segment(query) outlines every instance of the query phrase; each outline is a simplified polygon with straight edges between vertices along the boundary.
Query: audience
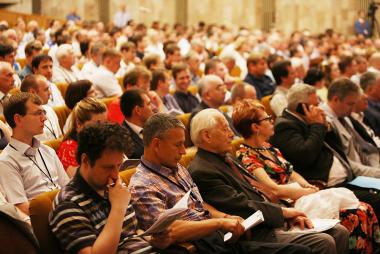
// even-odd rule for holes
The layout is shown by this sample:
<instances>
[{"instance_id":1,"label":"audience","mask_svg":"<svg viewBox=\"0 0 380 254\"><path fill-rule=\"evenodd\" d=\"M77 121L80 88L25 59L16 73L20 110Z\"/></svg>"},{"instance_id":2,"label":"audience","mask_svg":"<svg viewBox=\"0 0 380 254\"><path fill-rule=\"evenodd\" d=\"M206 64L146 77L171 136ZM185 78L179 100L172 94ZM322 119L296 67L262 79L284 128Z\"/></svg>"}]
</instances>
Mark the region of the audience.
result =
<instances>
[{"instance_id":1,"label":"audience","mask_svg":"<svg viewBox=\"0 0 380 254\"><path fill-rule=\"evenodd\" d=\"M78 147L77 138L79 132L86 126L92 123L106 121L107 119L107 113L106 106L102 103L91 97L87 97L78 102L74 107L71 114L71 123L67 133L65 135L57 151L57 155L61 162L69 177L73 177L74 176L78 166L76 159L76 152Z\"/></svg>"},{"instance_id":2,"label":"audience","mask_svg":"<svg viewBox=\"0 0 380 254\"><path fill-rule=\"evenodd\" d=\"M29 214L29 201L39 194L65 186L68 181L68 177L54 150L47 146L40 143L34 136L43 133L44 125L46 118L46 112L42 106L41 100L36 94L22 92L11 97L4 106L4 113L6 121L12 129L13 134L9 143L0 155L0 166L1 168L0 187L9 203L16 205L24 214Z\"/></svg>"}]
</instances>

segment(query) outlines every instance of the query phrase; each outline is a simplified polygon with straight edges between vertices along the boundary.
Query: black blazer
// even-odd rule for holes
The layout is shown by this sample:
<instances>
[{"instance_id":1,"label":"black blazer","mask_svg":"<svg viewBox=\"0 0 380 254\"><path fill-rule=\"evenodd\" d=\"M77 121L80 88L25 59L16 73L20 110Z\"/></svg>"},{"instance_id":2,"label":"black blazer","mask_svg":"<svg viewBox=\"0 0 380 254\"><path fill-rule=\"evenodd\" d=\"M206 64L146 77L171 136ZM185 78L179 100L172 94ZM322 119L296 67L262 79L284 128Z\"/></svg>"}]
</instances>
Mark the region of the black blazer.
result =
<instances>
[{"instance_id":1,"label":"black blazer","mask_svg":"<svg viewBox=\"0 0 380 254\"><path fill-rule=\"evenodd\" d=\"M274 241L274 229L284 225L284 220L281 208L280 206L267 202L263 198L248 182L236 176L224 159L216 154L198 148L198 152L189 167L189 171L193 179L197 185L205 202L219 210L232 215L237 215L246 218L256 211L261 210L264 216L265 221L261 224L253 229L253 236L254 240L270 241Z\"/></svg>"},{"instance_id":2,"label":"black blazer","mask_svg":"<svg viewBox=\"0 0 380 254\"><path fill-rule=\"evenodd\" d=\"M325 146L324 141L326 141L336 151L339 147L340 141L339 137L332 132L327 133L327 130L325 126L321 124L313 124L309 125L295 117L285 110L282 116L276 119L275 129L275 133L270 140L270 143L281 151L285 158L293 164L296 171L302 175L306 180L321 180L327 182L329 174L333 161L333 152ZM345 156L343 151L341 155Z\"/></svg>"},{"instance_id":3,"label":"black blazer","mask_svg":"<svg viewBox=\"0 0 380 254\"><path fill-rule=\"evenodd\" d=\"M124 120L122 126L128 131L130 139L132 143L131 149L132 150L127 153L127 157L130 159L140 159L144 152L144 148L143 141L130 127Z\"/></svg>"}]
</instances>

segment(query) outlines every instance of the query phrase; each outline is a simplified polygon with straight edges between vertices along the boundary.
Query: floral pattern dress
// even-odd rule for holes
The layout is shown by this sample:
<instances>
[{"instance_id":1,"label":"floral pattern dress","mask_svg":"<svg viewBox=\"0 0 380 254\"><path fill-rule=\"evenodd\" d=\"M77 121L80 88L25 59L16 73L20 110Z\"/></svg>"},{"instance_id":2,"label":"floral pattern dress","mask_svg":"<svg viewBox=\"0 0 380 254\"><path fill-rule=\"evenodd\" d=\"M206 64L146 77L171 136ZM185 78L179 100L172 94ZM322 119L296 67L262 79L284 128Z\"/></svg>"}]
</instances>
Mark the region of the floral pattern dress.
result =
<instances>
[{"instance_id":1,"label":"floral pattern dress","mask_svg":"<svg viewBox=\"0 0 380 254\"><path fill-rule=\"evenodd\" d=\"M57 151L58 158L59 158L65 170L70 166L78 167L78 164L76 160L76 154L78 146L78 142L72 139L69 139L62 142Z\"/></svg>"},{"instance_id":2,"label":"floral pattern dress","mask_svg":"<svg viewBox=\"0 0 380 254\"><path fill-rule=\"evenodd\" d=\"M375 243L380 241L380 231L377 218L372 207L368 204L361 201L359 207L355 209L346 209L340 211L340 216L341 224L347 228L350 233L349 243L350 253L373 253L379 246ZM250 173L254 174L255 169L259 168L263 168L271 178L273 180L278 184L288 184L290 176L293 171L293 165L284 158L279 150L275 148L266 142L262 148L253 148L245 144L242 144L236 153L237 158L239 159ZM270 158L261 153L264 149L270 152L273 158Z\"/></svg>"}]
</instances>

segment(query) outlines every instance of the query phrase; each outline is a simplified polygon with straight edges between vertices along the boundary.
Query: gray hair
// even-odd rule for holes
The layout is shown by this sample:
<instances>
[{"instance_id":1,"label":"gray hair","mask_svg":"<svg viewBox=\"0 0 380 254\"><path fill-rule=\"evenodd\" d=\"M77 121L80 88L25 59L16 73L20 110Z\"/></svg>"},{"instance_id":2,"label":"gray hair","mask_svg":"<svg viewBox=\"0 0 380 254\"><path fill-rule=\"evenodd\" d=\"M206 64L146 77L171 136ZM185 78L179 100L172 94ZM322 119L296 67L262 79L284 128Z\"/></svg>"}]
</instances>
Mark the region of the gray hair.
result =
<instances>
[{"instance_id":1,"label":"gray hair","mask_svg":"<svg viewBox=\"0 0 380 254\"><path fill-rule=\"evenodd\" d=\"M145 123L143 129L143 139L144 147L145 147L149 146L154 138L158 138L162 139L166 132L170 130L175 128L179 128L186 129L184 125L180 120L173 116L168 114L162 113L157 113L150 117Z\"/></svg>"},{"instance_id":2,"label":"gray hair","mask_svg":"<svg viewBox=\"0 0 380 254\"><path fill-rule=\"evenodd\" d=\"M13 70L13 68L10 63L4 61L0 61L0 72L2 72L6 69Z\"/></svg>"},{"instance_id":3,"label":"gray hair","mask_svg":"<svg viewBox=\"0 0 380 254\"><path fill-rule=\"evenodd\" d=\"M299 103L307 103L309 95L315 93L316 93L316 89L312 86L305 84L294 84L289 90L287 95L288 103L287 109L291 111L295 111Z\"/></svg>"},{"instance_id":4,"label":"gray hair","mask_svg":"<svg viewBox=\"0 0 380 254\"><path fill-rule=\"evenodd\" d=\"M198 92L200 96L204 96L202 95L210 90L210 85L213 84L221 82L223 83L223 80L219 77L218 76L213 74L208 74L210 75L204 75L206 76L202 77L198 83Z\"/></svg>"},{"instance_id":5,"label":"gray hair","mask_svg":"<svg viewBox=\"0 0 380 254\"><path fill-rule=\"evenodd\" d=\"M59 46L56 52L56 57L58 61L64 57L69 55L70 54L74 54L73 47L69 44L63 44Z\"/></svg>"},{"instance_id":6,"label":"gray hair","mask_svg":"<svg viewBox=\"0 0 380 254\"><path fill-rule=\"evenodd\" d=\"M332 100L334 96L336 96L341 100L342 100L350 94L353 93L359 93L359 87L353 82L350 79L346 78L340 78L342 79L337 79L332 82L328 89L328 93L327 97L328 101Z\"/></svg>"},{"instance_id":7,"label":"gray hair","mask_svg":"<svg viewBox=\"0 0 380 254\"><path fill-rule=\"evenodd\" d=\"M225 119L222 113L216 109L209 108L203 110L198 113L192 118L191 123L190 134L192 142L197 146L201 143L200 137L200 133L204 130L209 129L214 127L218 124L217 119L220 118Z\"/></svg>"},{"instance_id":8,"label":"gray hair","mask_svg":"<svg viewBox=\"0 0 380 254\"><path fill-rule=\"evenodd\" d=\"M361 74L360 81L360 85L364 92L365 91L366 91L368 87L372 86L376 81L378 77L379 79L379 75L374 72L367 72L362 75Z\"/></svg>"}]
</instances>

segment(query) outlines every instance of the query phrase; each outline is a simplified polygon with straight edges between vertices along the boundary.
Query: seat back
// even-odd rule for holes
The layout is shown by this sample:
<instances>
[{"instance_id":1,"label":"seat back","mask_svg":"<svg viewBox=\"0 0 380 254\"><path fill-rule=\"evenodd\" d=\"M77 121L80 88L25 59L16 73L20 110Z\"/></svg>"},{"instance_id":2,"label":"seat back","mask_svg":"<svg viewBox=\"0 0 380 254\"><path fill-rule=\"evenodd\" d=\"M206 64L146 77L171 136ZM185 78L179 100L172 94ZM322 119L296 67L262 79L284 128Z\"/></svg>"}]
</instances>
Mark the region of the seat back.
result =
<instances>
[{"instance_id":1,"label":"seat back","mask_svg":"<svg viewBox=\"0 0 380 254\"><path fill-rule=\"evenodd\" d=\"M57 138L59 139L48 140L50 141L45 141L44 144L52 148L56 151L57 151L59 147L62 142L63 138Z\"/></svg>"},{"instance_id":2,"label":"seat back","mask_svg":"<svg viewBox=\"0 0 380 254\"><path fill-rule=\"evenodd\" d=\"M267 113L268 114L273 116L271 117L275 117L275 115L270 105L270 101L271 101L273 95L266 95L268 96L264 96L261 100L261 102L265 108L265 110Z\"/></svg>"},{"instance_id":3,"label":"seat back","mask_svg":"<svg viewBox=\"0 0 380 254\"><path fill-rule=\"evenodd\" d=\"M193 95L194 95L195 97L198 92L198 87L195 85L190 85L187 90L189 92Z\"/></svg>"},{"instance_id":4,"label":"seat back","mask_svg":"<svg viewBox=\"0 0 380 254\"><path fill-rule=\"evenodd\" d=\"M107 109L109 105L114 101L118 99L118 97L107 97L109 98L103 98L98 100L102 102L107 106Z\"/></svg>"},{"instance_id":5,"label":"seat back","mask_svg":"<svg viewBox=\"0 0 380 254\"><path fill-rule=\"evenodd\" d=\"M179 115L176 116L184 125L186 129L185 132L185 146L188 147L192 146L193 145L191 141L190 134L189 129L190 131L190 119L191 113L187 113Z\"/></svg>"},{"instance_id":6,"label":"seat back","mask_svg":"<svg viewBox=\"0 0 380 254\"><path fill-rule=\"evenodd\" d=\"M191 162L194 158L197 151L197 147L193 146L193 147L186 148L186 154L182 156L181 161L180 159L179 163L186 168L188 167Z\"/></svg>"},{"instance_id":7,"label":"seat back","mask_svg":"<svg viewBox=\"0 0 380 254\"><path fill-rule=\"evenodd\" d=\"M71 111L66 105L62 106L57 106L53 107L54 110L57 115L59 122L60 128L63 129L63 127Z\"/></svg>"},{"instance_id":8,"label":"seat back","mask_svg":"<svg viewBox=\"0 0 380 254\"><path fill-rule=\"evenodd\" d=\"M63 98L65 98L66 92L69 85L67 83L63 82L64 83L56 83L56 85L60 92Z\"/></svg>"},{"instance_id":9,"label":"seat back","mask_svg":"<svg viewBox=\"0 0 380 254\"><path fill-rule=\"evenodd\" d=\"M43 193L34 198L30 203L29 209L32 226L35 234L39 242L41 251L43 253L63 253L59 246L59 242L58 241L53 234L50 229L48 218L49 214L52 209L52 205L53 201L59 190L54 190L49 192Z\"/></svg>"},{"instance_id":10,"label":"seat back","mask_svg":"<svg viewBox=\"0 0 380 254\"><path fill-rule=\"evenodd\" d=\"M12 88L9 92L10 95L14 95L21 92L20 88L19 87L16 87Z\"/></svg>"},{"instance_id":11,"label":"seat back","mask_svg":"<svg viewBox=\"0 0 380 254\"><path fill-rule=\"evenodd\" d=\"M120 177L126 185L129 185L130 180L132 176L136 171L136 168L132 168L125 170L119 173Z\"/></svg>"}]
</instances>

